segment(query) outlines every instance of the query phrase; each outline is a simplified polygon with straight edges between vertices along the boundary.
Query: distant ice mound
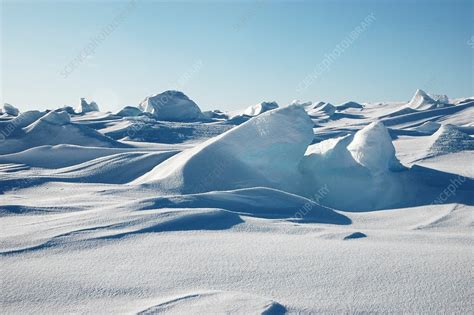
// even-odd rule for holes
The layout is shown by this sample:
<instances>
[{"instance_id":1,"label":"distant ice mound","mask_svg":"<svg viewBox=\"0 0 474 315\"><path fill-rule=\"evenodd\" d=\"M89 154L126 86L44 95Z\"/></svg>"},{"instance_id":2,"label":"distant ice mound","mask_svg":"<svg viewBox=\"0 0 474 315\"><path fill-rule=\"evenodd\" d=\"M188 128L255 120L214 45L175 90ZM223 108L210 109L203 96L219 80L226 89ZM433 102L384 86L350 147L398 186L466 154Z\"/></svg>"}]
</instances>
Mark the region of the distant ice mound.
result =
<instances>
[{"instance_id":1,"label":"distant ice mound","mask_svg":"<svg viewBox=\"0 0 474 315\"><path fill-rule=\"evenodd\" d=\"M54 111L64 111L71 115L77 114L76 113L73 107L71 106L64 106L61 108L59 108Z\"/></svg>"},{"instance_id":2,"label":"distant ice mound","mask_svg":"<svg viewBox=\"0 0 474 315\"><path fill-rule=\"evenodd\" d=\"M434 99L424 91L419 88L415 93L415 94L407 105L407 107L416 110L425 110L444 107L449 106L447 96L435 96L436 99Z\"/></svg>"},{"instance_id":3,"label":"distant ice mound","mask_svg":"<svg viewBox=\"0 0 474 315\"><path fill-rule=\"evenodd\" d=\"M11 120L11 124L17 128L21 128L25 127L29 125L40 118L45 115L45 112L41 112L36 110L31 110L33 111L27 111L22 113L18 116Z\"/></svg>"},{"instance_id":4,"label":"distant ice mound","mask_svg":"<svg viewBox=\"0 0 474 315\"><path fill-rule=\"evenodd\" d=\"M341 110L345 110L351 108L358 109L362 109L363 107L364 106L358 103L353 101L348 101L350 102L347 102L337 106L336 109L340 111Z\"/></svg>"},{"instance_id":5,"label":"distant ice mound","mask_svg":"<svg viewBox=\"0 0 474 315\"><path fill-rule=\"evenodd\" d=\"M46 145L68 144L85 146L90 147L128 147L128 145L123 144L112 139L87 126L78 124L71 123L70 117L68 113L64 111L50 111L45 115L23 128L15 128L16 132L11 134L6 140L6 145L0 147L0 154L8 154L25 150L34 147ZM25 116L25 120L22 125L40 114L34 112Z\"/></svg>"},{"instance_id":6,"label":"distant ice mound","mask_svg":"<svg viewBox=\"0 0 474 315\"><path fill-rule=\"evenodd\" d=\"M207 111L203 112L204 117L211 119L227 119L229 118L228 114L225 113L219 110L214 110L210 111Z\"/></svg>"},{"instance_id":7,"label":"distant ice mound","mask_svg":"<svg viewBox=\"0 0 474 315\"><path fill-rule=\"evenodd\" d=\"M437 102L443 104L449 104L449 99L447 95L441 94L429 94L430 97Z\"/></svg>"},{"instance_id":8,"label":"distant ice mound","mask_svg":"<svg viewBox=\"0 0 474 315\"><path fill-rule=\"evenodd\" d=\"M71 121L70 117L68 113L64 111L58 112L53 111L49 112L40 118L37 123L46 122L50 123L50 124L62 126L62 125L69 124Z\"/></svg>"},{"instance_id":9,"label":"distant ice mound","mask_svg":"<svg viewBox=\"0 0 474 315\"><path fill-rule=\"evenodd\" d=\"M356 133L353 140L347 148L356 162L365 167L373 173L382 173L389 170L396 171L403 168L395 155L395 149L388 131L382 122L373 122Z\"/></svg>"},{"instance_id":10,"label":"distant ice mound","mask_svg":"<svg viewBox=\"0 0 474 315\"><path fill-rule=\"evenodd\" d=\"M148 97L140 103L139 108L146 112L152 113L157 120L172 121L194 121L203 118L202 112L196 103L190 99L183 93L179 91L169 90L160 94L156 94Z\"/></svg>"},{"instance_id":11,"label":"distant ice mound","mask_svg":"<svg viewBox=\"0 0 474 315\"><path fill-rule=\"evenodd\" d=\"M311 101L305 102L303 102L299 100L293 100L291 103L291 105L295 105L300 106L305 108L311 106L313 103Z\"/></svg>"},{"instance_id":12,"label":"distant ice mound","mask_svg":"<svg viewBox=\"0 0 474 315\"><path fill-rule=\"evenodd\" d=\"M4 103L3 108L3 112L6 114L13 116L18 116L19 112L19 110L17 108L10 104L6 103Z\"/></svg>"},{"instance_id":13,"label":"distant ice mound","mask_svg":"<svg viewBox=\"0 0 474 315\"><path fill-rule=\"evenodd\" d=\"M256 116L261 114L267 111L275 109L279 107L277 103L275 102L262 102L255 105L250 106L245 110L243 114L245 115L252 116Z\"/></svg>"},{"instance_id":14,"label":"distant ice mound","mask_svg":"<svg viewBox=\"0 0 474 315\"><path fill-rule=\"evenodd\" d=\"M264 113L218 136L176 155L155 167L152 171L136 180L132 184L153 184L162 189L171 190L186 193L196 193L217 190L227 190L261 186L290 191L294 190L298 182L298 164L303 156L306 149L314 137L312 127L313 123L302 108L297 106L289 106Z\"/></svg>"},{"instance_id":15,"label":"distant ice mound","mask_svg":"<svg viewBox=\"0 0 474 315\"><path fill-rule=\"evenodd\" d=\"M474 150L474 138L460 130L456 126L447 124L449 125L442 125L434 134L430 136L430 146L428 152L428 157L436 156L445 154L454 153L467 150Z\"/></svg>"},{"instance_id":16,"label":"distant ice mound","mask_svg":"<svg viewBox=\"0 0 474 315\"><path fill-rule=\"evenodd\" d=\"M437 122L429 121L428 121L419 126L415 127L414 130L424 133L428 134L432 134L438 130L440 128L441 124Z\"/></svg>"},{"instance_id":17,"label":"distant ice mound","mask_svg":"<svg viewBox=\"0 0 474 315\"><path fill-rule=\"evenodd\" d=\"M324 116L332 116L336 111L336 107L330 103L319 103L307 108L306 108L308 115L313 116L311 117Z\"/></svg>"},{"instance_id":18,"label":"distant ice mound","mask_svg":"<svg viewBox=\"0 0 474 315\"><path fill-rule=\"evenodd\" d=\"M141 109L138 108L133 106L125 106L124 108L119 111L115 113L115 115L123 117L133 117L138 116L143 113L142 112Z\"/></svg>"},{"instance_id":19,"label":"distant ice mound","mask_svg":"<svg viewBox=\"0 0 474 315\"><path fill-rule=\"evenodd\" d=\"M98 104L93 101L92 101L89 103L87 102L85 98L81 98L80 107L79 112L84 113L99 111L99 107Z\"/></svg>"}]
</instances>

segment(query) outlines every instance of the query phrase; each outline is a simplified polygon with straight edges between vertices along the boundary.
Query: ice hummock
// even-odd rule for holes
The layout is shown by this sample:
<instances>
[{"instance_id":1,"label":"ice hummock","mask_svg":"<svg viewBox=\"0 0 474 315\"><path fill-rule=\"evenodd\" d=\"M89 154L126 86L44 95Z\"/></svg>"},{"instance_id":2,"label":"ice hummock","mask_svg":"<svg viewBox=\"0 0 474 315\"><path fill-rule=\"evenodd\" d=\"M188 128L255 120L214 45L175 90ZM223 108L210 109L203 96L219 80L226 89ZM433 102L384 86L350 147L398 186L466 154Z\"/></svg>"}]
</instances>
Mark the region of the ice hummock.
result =
<instances>
[{"instance_id":1,"label":"ice hummock","mask_svg":"<svg viewBox=\"0 0 474 315\"><path fill-rule=\"evenodd\" d=\"M295 189L295 184L298 180L298 165L307 147L313 139L312 121L301 107L295 106L289 106L264 113L220 135L190 149L186 150L155 167L152 171L132 183L139 184L153 184L157 187L188 193L195 193L216 190L224 190L262 186L291 191Z\"/></svg>"},{"instance_id":2,"label":"ice hummock","mask_svg":"<svg viewBox=\"0 0 474 315\"><path fill-rule=\"evenodd\" d=\"M245 110L243 114L245 115L252 116L257 116L267 111L275 109L279 107L279 105L275 102L262 102L255 105L250 106Z\"/></svg>"},{"instance_id":3,"label":"ice hummock","mask_svg":"<svg viewBox=\"0 0 474 315\"><path fill-rule=\"evenodd\" d=\"M382 173L390 170L395 171L402 169L402 167L395 155L395 149L388 131L382 122L373 122L359 131L354 136L354 138L347 148L356 162L363 166L373 173Z\"/></svg>"},{"instance_id":4,"label":"ice hummock","mask_svg":"<svg viewBox=\"0 0 474 315\"><path fill-rule=\"evenodd\" d=\"M447 96L443 95L439 96L439 95L432 97L427 93L421 89L417 89L414 95L410 101L407 105L407 107L416 110L426 110L436 108L449 106L449 102Z\"/></svg>"},{"instance_id":5,"label":"ice hummock","mask_svg":"<svg viewBox=\"0 0 474 315\"><path fill-rule=\"evenodd\" d=\"M457 127L453 125L448 124L446 125L442 125L435 133L430 136L430 145L427 156L435 156L463 151L474 150L474 138L468 134L462 131Z\"/></svg>"},{"instance_id":6,"label":"ice hummock","mask_svg":"<svg viewBox=\"0 0 474 315\"><path fill-rule=\"evenodd\" d=\"M90 112L99 111L99 107L97 103L93 101L92 100L89 104L85 98L81 98L80 103L80 107L78 111L78 112L82 113L86 113Z\"/></svg>"},{"instance_id":7,"label":"ice hummock","mask_svg":"<svg viewBox=\"0 0 474 315\"><path fill-rule=\"evenodd\" d=\"M19 109L12 105L8 103L4 103L3 108L3 112L11 116L18 116L19 112Z\"/></svg>"},{"instance_id":8,"label":"ice hummock","mask_svg":"<svg viewBox=\"0 0 474 315\"><path fill-rule=\"evenodd\" d=\"M162 93L147 97L140 103L139 108L145 112L152 113L157 120L172 121L191 121L198 120L204 117L198 105L182 92L173 90L169 90Z\"/></svg>"}]
</instances>

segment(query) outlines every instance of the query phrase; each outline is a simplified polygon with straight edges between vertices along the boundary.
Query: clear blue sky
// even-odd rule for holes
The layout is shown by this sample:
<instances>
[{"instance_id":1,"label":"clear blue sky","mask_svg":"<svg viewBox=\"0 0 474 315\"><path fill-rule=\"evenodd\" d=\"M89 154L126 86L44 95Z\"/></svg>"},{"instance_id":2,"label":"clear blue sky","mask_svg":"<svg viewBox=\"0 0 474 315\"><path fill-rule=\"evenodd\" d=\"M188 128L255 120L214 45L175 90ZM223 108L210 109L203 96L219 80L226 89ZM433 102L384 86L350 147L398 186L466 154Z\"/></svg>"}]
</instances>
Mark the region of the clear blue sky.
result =
<instances>
[{"instance_id":1,"label":"clear blue sky","mask_svg":"<svg viewBox=\"0 0 474 315\"><path fill-rule=\"evenodd\" d=\"M2 5L1 42L2 54L1 69L2 81L1 101L13 104L24 110L35 108L53 108L64 105L78 105L80 97L95 99L104 110L116 110L125 105L135 105L148 95L179 88L198 103L202 109L237 109L265 100L274 100L283 105L296 99L339 103L345 101L409 100L417 88L454 97L474 95L474 0L420 1L338 1L276 2L267 1L215 2L180 2L138 1L135 7L128 1L1 1ZM302 90L298 87L324 60L371 12L376 18L353 42ZM92 51L81 55L110 23L115 25L113 30L96 43ZM78 57L82 60L69 67Z\"/></svg>"}]
</instances>

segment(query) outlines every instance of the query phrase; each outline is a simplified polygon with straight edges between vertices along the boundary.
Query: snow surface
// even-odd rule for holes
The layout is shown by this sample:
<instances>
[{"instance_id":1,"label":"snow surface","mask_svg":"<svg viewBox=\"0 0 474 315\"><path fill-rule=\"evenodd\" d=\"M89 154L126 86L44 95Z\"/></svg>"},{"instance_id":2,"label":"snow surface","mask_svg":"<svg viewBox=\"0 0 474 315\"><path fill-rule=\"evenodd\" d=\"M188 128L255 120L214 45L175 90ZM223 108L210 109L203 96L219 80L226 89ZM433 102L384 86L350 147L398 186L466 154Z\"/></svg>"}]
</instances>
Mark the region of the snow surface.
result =
<instances>
[{"instance_id":1,"label":"snow surface","mask_svg":"<svg viewBox=\"0 0 474 315\"><path fill-rule=\"evenodd\" d=\"M165 314L342 314L365 313L398 314L468 314L472 312L472 287L474 184L474 100L465 97L452 100L418 91L411 102L347 103L336 107L326 102L296 102L276 109L264 105L246 114L215 111L202 114L197 105L181 92L172 91L148 97L139 108L128 106L114 114L101 112L89 103L77 114L65 108L45 112L29 111L2 115L0 123L0 307L2 314L112 313ZM157 105L163 95L168 99L164 106Z\"/></svg>"}]
</instances>

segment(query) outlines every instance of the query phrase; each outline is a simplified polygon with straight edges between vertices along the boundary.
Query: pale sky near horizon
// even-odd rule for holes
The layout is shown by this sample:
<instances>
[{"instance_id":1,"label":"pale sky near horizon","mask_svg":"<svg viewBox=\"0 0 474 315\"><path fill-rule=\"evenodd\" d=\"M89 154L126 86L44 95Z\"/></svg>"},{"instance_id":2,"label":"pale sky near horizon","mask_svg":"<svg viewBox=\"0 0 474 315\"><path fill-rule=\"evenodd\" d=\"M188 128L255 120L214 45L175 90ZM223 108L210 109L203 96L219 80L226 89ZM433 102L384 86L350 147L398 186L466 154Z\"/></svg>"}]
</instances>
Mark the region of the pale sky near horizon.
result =
<instances>
[{"instance_id":1,"label":"pale sky near horizon","mask_svg":"<svg viewBox=\"0 0 474 315\"><path fill-rule=\"evenodd\" d=\"M316 101L323 100L337 104L349 100L362 101L408 101L418 87L435 94L446 94L451 97L474 96L474 1L467 0L421 1L266 1L196 1L174 2L148 1L1 1L1 101L13 104L22 110L54 108L66 105L78 106L80 96L97 101L102 110L116 110L126 105L136 105L147 96L170 89L180 89L204 110L215 109L230 110L242 108L263 101L276 101L282 106L295 99ZM363 21L373 13L374 18L364 25ZM357 36L350 38L357 29Z\"/></svg>"}]
</instances>

